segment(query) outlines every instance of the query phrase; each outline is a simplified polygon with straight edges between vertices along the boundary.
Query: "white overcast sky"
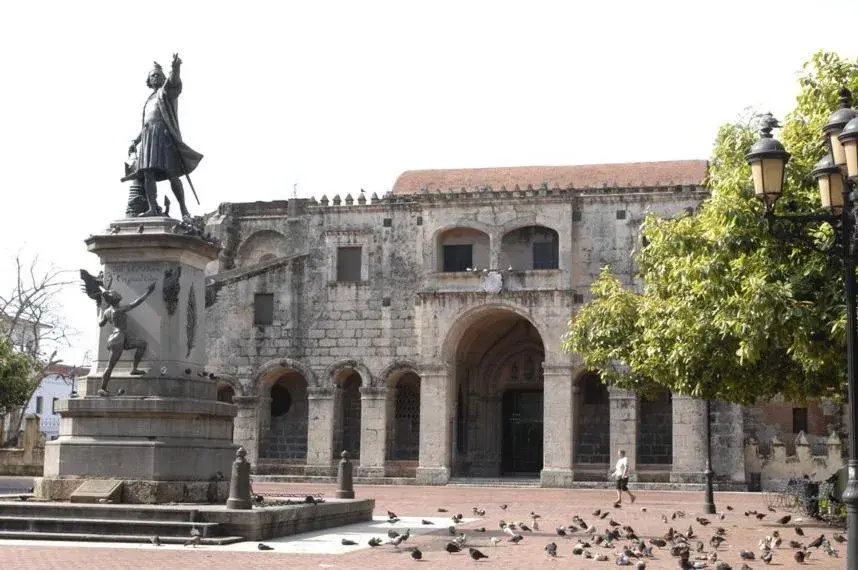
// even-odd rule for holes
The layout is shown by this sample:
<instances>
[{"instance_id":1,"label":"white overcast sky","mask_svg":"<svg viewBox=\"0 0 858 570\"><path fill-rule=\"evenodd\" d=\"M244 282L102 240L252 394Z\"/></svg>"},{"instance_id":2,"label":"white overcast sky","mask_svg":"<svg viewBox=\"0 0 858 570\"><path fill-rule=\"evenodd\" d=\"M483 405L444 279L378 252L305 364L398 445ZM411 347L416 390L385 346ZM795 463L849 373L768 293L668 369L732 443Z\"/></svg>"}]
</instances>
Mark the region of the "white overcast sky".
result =
<instances>
[{"instance_id":1,"label":"white overcast sky","mask_svg":"<svg viewBox=\"0 0 858 570\"><path fill-rule=\"evenodd\" d=\"M388 191L401 171L410 169L616 162L708 158L718 126L752 106L781 115L793 106L800 66L816 49L828 49L850 58L856 55L854 23L858 18L858 3L851 1L622 1L508 2L496 1L201 2L165 1L112 2L30 0L4 3L0 15L0 104L0 185L0 288L7 290L14 252L65 268L97 270L97 257L87 253L82 240L123 215L128 190L119 182L128 145L139 131L142 105L148 94L144 81L154 59L167 68L174 51L184 59L179 115L185 141L206 156L192 177L203 205L188 201L192 213L210 212L223 202L289 199L297 182L298 196ZM67 319L80 333L62 354L70 365L94 347L96 322L91 301L73 287L61 298Z\"/></svg>"}]
</instances>

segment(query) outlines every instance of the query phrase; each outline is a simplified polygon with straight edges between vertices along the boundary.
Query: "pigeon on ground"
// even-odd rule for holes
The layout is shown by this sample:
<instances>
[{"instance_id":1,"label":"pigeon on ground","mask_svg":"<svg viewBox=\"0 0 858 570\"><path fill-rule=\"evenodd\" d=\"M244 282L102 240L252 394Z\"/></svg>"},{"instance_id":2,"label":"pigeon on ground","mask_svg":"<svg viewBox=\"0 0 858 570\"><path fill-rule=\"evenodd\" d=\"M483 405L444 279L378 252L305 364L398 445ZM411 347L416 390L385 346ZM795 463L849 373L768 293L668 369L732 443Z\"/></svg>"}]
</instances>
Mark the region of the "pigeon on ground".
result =
<instances>
[{"instance_id":1,"label":"pigeon on ground","mask_svg":"<svg viewBox=\"0 0 858 570\"><path fill-rule=\"evenodd\" d=\"M822 544L825 538L824 534L822 534L808 544L808 547L819 548Z\"/></svg>"},{"instance_id":2,"label":"pigeon on ground","mask_svg":"<svg viewBox=\"0 0 858 570\"><path fill-rule=\"evenodd\" d=\"M839 543L842 543L846 541L846 538L844 537L840 534L835 533L833 536L834 540Z\"/></svg>"},{"instance_id":3,"label":"pigeon on ground","mask_svg":"<svg viewBox=\"0 0 858 570\"><path fill-rule=\"evenodd\" d=\"M478 533L484 533L486 532L486 528L484 527L479 527L474 529L474 531Z\"/></svg>"},{"instance_id":4,"label":"pigeon on ground","mask_svg":"<svg viewBox=\"0 0 858 570\"><path fill-rule=\"evenodd\" d=\"M413 547L410 555L412 559L417 560L421 560L422 558L422 551L417 547Z\"/></svg>"},{"instance_id":5,"label":"pigeon on ground","mask_svg":"<svg viewBox=\"0 0 858 570\"><path fill-rule=\"evenodd\" d=\"M567 533L565 529L562 527L558 527L556 530L557 535L563 537L567 537Z\"/></svg>"},{"instance_id":6,"label":"pigeon on ground","mask_svg":"<svg viewBox=\"0 0 858 570\"><path fill-rule=\"evenodd\" d=\"M804 532L802 528L798 526L797 525L794 529L795 533L799 536L804 536Z\"/></svg>"},{"instance_id":7,"label":"pigeon on ground","mask_svg":"<svg viewBox=\"0 0 858 570\"><path fill-rule=\"evenodd\" d=\"M794 554L794 560L800 564L803 564L805 560L806 556L806 552L802 550L797 550Z\"/></svg>"},{"instance_id":8,"label":"pigeon on ground","mask_svg":"<svg viewBox=\"0 0 858 570\"><path fill-rule=\"evenodd\" d=\"M777 520L778 524L784 525L788 523L791 519L791 515L785 515Z\"/></svg>"},{"instance_id":9,"label":"pigeon on ground","mask_svg":"<svg viewBox=\"0 0 858 570\"><path fill-rule=\"evenodd\" d=\"M506 510L508 507L508 505L506 504L502 504L498 507L502 510Z\"/></svg>"},{"instance_id":10,"label":"pigeon on ground","mask_svg":"<svg viewBox=\"0 0 858 570\"><path fill-rule=\"evenodd\" d=\"M771 550L767 550L762 554L760 558L762 559L765 564L770 564L772 559L773 553Z\"/></svg>"},{"instance_id":11,"label":"pigeon on ground","mask_svg":"<svg viewBox=\"0 0 858 570\"><path fill-rule=\"evenodd\" d=\"M421 522L422 525L434 525L434 523L433 522L426 519L422 519Z\"/></svg>"},{"instance_id":12,"label":"pigeon on ground","mask_svg":"<svg viewBox=\"0 0 858 570\"><path fill-rule=\"evenodd\" d=\"M395 519L399 517L393 512L389 510L387 511L388 519Z\"/></svg>"},{"instance_id":13,"label":"pigeon on ground","mask_svg":"<svg viewBox=\"0 0 858 570\"><path fill-rule=\"evenodd\" d=\"M387 536L391 539L395 539L399 534L398 532L392 529L390 529L389 531L388 529Z\"/></svg>"},{"instance_id":14,"label":"pigeon on ground","mask_svg":"<svg viewBox=\"0 0 858 570\"><path fill-rule=\"evenodd\" d=\"M509 542L514 542L512 543L517 544L523 540L523 535L519 534L514 534L509 540Z\"/></svg>"},{"instance_id":15,"label":"pigeon on ground","mask_svg":"<svg viewBox=\"0 0 858 570\"><path fill-rule=\"evenodd\" d=\"M262 543L258 543L257 548L261 551L267 551L274 550L274 548L266 544Z\"/></svg>"},{"instance_id":16,"label":"pigeon on ground","mask_svg":"<svg viewBox=\"0 0 858 570\"><path fill-rule=\"evenodd\" d=\"M530 528L525 524L521 523L520 522L519 527L522 531L533 532L531 528Z\"/></svg>"},{"instance_id":17,"label":"pigeon on ground","mask_svg":"<svg viewBox=\"0 0 858 570\"><path fill-rule=\"evenodd\" d=\"M163 546L158 535L156 535L150 538L151 545L152 544L157 547Z\"/></svg>"},{"instance_id":18,"label":"pigeon on ground","mask_svg":"<svg viewBox=\"0 0 858 570\"><path fill-rule=\"evenodd\" d=\"M552 542L551 542L545 546L545 550L547 554L551 557L556 557L557 553L557 547L556 543Z\"/></svg>"},{"instance_id":19,"label":"pigeon on ground","mask_svg":"<svg viewBox=\"0 0 858 570\"><path fill-rule=\"evenodd\" d=\"M182 546L186 546L190 545L195 548L197 546L201 543L201 537L202 539L201 531L195 527L192 527L190 531L190 539L185 542Z\"/></svg>"},{"instance_id":20,"label":"pigeon on ground","mask_svg":"<svg viewBox=\"0 0 858 570\"><path fill-rule=\"evenodd\" d=\"M461 546L455 542L448 542L445 547L445 549L449 554L456 553L461 551Z\"/></svg>"},{"instance_id":21,"label":"pigeon on ground","mask_svg":"<svg viewBox=\"0 0 858 570\"><path fill-rule=\"evenodd\" d=\"M477 561L484 558L488 558L489 557L477 549L472 547L470 548L469 549L469 554L473 560Z\"/></svg>"},{"instance_id":22,"label":"pigeon on ground","mask_svg":"<svg viewBox=\"0 0 858 570\"><path fill-rule=\"evenodd\" d=\"M741 550L739 554L740 558L743 560L753 560L756 558L754 552L745 550Z\"/></svg>"},{"instance_id":23,"label":"pigeon on ground","mask_svg":"<svg viewBox=\"0 0 858 570\"><path fill-rule=\"evenodd\" d=\"M448 511L446 508L440 507L437 510L437 512L442 513L447 513Z\"/></svg>"},{"instance_id":24,"label":"pigeon on ground","mask_svg":"<svg viewBox=\"0 0 858 570\"><path fill-rule=\"evenodd\" d=\"M451 526L448 527L448 532L451 536L455 536L456 532L457 534L456 527L451 525Z\"/></svg>"},{"instance_id":25,"label":"pigeon on ground","mask_svg":"<svg viewBox=\"0 0 858 570\"><path fill-rule=\"evenodd\" d=\"M346 538L342 538L344 539L341 539L341 544L344 546L356 546L358 543L352 540Z\"/></svg>"},{"instance_id":26,"label":"pigeon on ground","mask_svg":"<svg viewBox=\"0 0 858 570\"><path fill-rule=\"evenodd\" d=\"M382 543L382 539L375 537L373 537L369 539L368 544L369 546L374 548L380 546Z\"/></svg>"}]
</instances>

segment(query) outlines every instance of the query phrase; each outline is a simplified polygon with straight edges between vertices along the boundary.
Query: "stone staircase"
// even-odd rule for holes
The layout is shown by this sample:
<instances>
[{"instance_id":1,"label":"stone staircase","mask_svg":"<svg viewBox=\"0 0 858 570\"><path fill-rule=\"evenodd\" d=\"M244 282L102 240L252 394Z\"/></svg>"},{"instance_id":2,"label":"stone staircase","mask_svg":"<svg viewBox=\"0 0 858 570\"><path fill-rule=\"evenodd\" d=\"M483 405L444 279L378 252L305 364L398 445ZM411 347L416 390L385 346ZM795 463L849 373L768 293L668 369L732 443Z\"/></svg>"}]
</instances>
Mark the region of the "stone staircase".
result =
<instances>
[{"instance_id":1,"label":"stone staircase","mask_svg":"<svg viewBox=\"0 0 858 570\"><path fill-rule=\"evenodd\" d=\"M0 501L0 539L54 540L118 542L149 542L153 536L158 536L162 543L181 544L189 539L192 527L200 531L201 544L214 545L229 544L245 540L239 536L225 536L219 523L201 521L197 510L192 507L164 507L144 505L100 505L27 501Z\"/></svg>"}]
</instances>

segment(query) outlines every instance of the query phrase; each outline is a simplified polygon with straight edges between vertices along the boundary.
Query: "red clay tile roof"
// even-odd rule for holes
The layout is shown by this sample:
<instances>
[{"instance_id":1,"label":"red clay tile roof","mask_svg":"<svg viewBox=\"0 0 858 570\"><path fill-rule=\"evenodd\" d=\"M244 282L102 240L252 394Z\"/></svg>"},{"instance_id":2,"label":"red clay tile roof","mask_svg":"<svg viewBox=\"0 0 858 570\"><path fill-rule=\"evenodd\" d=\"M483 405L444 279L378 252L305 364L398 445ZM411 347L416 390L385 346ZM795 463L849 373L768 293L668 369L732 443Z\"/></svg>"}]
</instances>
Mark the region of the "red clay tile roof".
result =
<instances>
[{"instance_id":1,"label":"red clay tile roof","mask_svg":"<svg viewBox=\"0 0 858 570\"><path fill-rule=\"evenodd\" d=\"M673 185L697 185L708 175L708 163L705 159L673 161L563 166L541 166L459 169L415 170L402 172L395 183L393 193L398 195L417 193L424 188L431 191L464 188L469 191L490 187L496 191L505 186L507 190L513 190L517 184L522 191L530 185L536 190L545 182L550 189L556 187L565 188L600 188L605 185L616 188L651 187Z\"/></svg>"}]
</instances>

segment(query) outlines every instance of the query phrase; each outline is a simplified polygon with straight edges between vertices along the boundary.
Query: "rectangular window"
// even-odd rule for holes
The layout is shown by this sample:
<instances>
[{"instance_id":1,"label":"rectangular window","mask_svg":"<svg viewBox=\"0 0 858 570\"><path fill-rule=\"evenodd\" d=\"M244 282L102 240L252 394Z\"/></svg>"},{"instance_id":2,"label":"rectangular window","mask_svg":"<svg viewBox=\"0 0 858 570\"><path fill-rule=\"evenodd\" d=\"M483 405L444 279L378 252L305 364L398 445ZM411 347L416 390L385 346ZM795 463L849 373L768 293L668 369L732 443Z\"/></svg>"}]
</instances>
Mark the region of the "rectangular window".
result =
<instances>
[{"instance_id":1,"label":"rectangular window","mask_svg":"<svg viewBox=\"0 0 858 570\"><path fill-rule=\"evenodd\" d=\"M338 247L337 252L337 281L344 282L357 282L361 281L362 246L349 246L347 247Z\"/></svg>"},{"instance_id":2,"label":"rectangular window","mask_svg":"<svg viewBox=\"0 0 858 570\"><path fill-rule=\"evenodd\" d=\"M56 404L58 400L58 398L54 397L53 399L52 397L51 408L51 414L55 414L56 413L55 408L56 410Z\"/></svg>"},{"instance_id":3,"label":"rectangular window","mask_svg":"<svg viewBox=\"0 0 858 570\"><path fill-rule=\"evenodd\" d=\"M254 325L270 325L273 323L274 301L274 295L267 293L258 293L254 295Z\"/></svg>"},{"instance_id":4,"label":"rectangular window","mask_svg":"<svg viewBox=\"0 0 858 570\"><path fill-rule=\"evenodd\" d=\"M41 414L43 410L43 397L41 396L37 396L36 399L36 412L37 414Z\"/></svg>"},{"instance_id":5,"label":"rectangular window","mask_svg":"<svg viewBox=\"0 0 858 570\"><path fill-rule=\"evenodd\" d=\"M533 263L533 269L558 269L558 259L556 243L552 242L532 243Z\"/></svg>"},{"instance_id":6,"label":"rectangular window","mask_svg":"<svg viewBox=\"0 0 858 570\"><path fill-rule=\"evenodd\" d=\"M807 408L793 408L792 415L793 433L798 433L802 430L806 435L808 432L808 412Z\"/></svg>"},{"instance_id":7,"label":"rectangular window","mask_svg":"<svg viewBox=\"0 0 858 570\"><path fill-rule=\"evenodd\" d=\"M461 272L473 267L473 260L472 255L473 247L470 243L466 245L443 245L443 272Z\"/></svg>"}]
</instances>

